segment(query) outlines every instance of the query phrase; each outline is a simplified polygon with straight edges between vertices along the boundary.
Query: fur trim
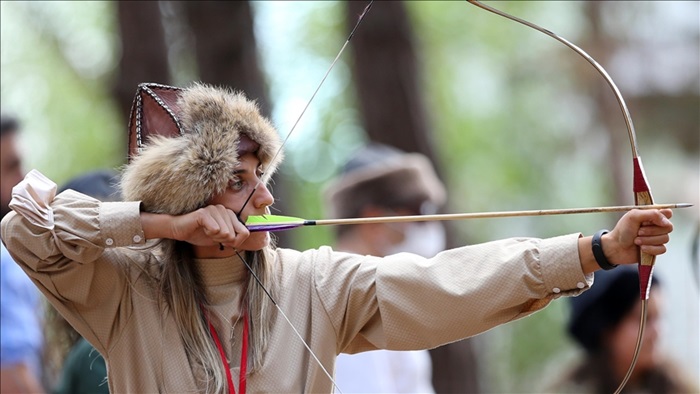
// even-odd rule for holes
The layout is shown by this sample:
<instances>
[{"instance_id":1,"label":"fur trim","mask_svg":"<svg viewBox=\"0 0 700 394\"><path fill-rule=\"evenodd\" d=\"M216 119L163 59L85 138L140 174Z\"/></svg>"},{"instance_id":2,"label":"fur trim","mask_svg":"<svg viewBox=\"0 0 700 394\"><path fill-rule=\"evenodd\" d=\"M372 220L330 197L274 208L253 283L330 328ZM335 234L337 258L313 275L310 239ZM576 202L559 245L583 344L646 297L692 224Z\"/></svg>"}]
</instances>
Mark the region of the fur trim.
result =
<instances>
[{"instance_id":1,"label":"fur trim","mask_svg":"<svg viewBox=\"0 0 700 394\"><path fill-rule=\"evenodd\" d=\"M238 142L242 133L260 145L257 154L265 171L265 181L273 174L283 155L279 153L273 164L271 161L281 145L278 133L269 121L260 114L256 103L245 98L242 93L201 84L196 84L183 90L178 101L176 116L181 126L182 135L177 137L150 136L143 150L132 159L123 172L121 186L124 199L128 201L141 201L143 210L156 213L181 214L193 211L205 205L212 197L225 191L238 162Z\"/></svg>"}]
</instances>

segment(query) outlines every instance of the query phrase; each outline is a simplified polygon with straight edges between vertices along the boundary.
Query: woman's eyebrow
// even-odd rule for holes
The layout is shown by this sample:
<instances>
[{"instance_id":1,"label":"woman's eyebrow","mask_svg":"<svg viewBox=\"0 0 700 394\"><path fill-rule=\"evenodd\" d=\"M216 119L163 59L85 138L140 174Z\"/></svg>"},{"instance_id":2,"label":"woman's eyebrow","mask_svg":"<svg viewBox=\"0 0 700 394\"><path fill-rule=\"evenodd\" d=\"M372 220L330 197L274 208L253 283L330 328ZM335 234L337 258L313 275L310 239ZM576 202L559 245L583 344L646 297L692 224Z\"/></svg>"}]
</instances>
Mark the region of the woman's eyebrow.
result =
<instances>
[{"instance_id":1,"label":"woman's eyebrow","mask_svg":"<svg viewBox=\"0 0 700 394\"><path fill-rule=\"evenodd\" d=\"M235 176L246 173L251 172L255 173L256 172L261 168L262 163L258 163L254 168L253 171L250 170L246 167L241 167L234 169L233 174Z\"/></svg>"}]
</instances>

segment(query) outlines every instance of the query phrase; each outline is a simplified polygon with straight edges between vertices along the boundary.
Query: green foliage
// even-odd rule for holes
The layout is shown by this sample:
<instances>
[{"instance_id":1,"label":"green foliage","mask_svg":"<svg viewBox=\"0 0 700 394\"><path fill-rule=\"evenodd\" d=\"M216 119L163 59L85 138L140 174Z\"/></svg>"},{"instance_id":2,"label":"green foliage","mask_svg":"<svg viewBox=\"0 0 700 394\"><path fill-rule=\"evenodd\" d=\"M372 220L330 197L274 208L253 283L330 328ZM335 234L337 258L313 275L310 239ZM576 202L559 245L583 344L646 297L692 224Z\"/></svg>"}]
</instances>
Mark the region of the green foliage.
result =
<instances>
[{"instance_id":1,"label":"green foliage","mask_svg":"<svg viewBox=\"0 0 700 394\"><path fill-rule=\"evenodd\" d=\"M1 78L2 109L19 117L23 127L22 142L27 169L36 168L60 184L81 173L95 168L114 167L120 165L125 157L126 119L117 114L110 97L108 78L115 65L116 49L112 3L90 2L2 2L1 23L2 73Z\"/></svg>"}]
</instances>

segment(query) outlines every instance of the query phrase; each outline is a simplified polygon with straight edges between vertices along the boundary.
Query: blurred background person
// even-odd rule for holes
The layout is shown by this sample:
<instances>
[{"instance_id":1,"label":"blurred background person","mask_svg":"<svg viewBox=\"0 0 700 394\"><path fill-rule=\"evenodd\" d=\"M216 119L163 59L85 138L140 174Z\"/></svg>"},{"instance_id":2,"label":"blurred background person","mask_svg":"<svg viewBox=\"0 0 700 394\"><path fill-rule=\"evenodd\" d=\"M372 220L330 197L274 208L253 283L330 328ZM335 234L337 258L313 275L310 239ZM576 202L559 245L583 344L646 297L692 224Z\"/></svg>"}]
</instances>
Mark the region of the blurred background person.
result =
<instances>
[{"instance_id":1,"label":"blurred background person","mask_svg":"<svg viewBox=\"0 0 700 394\"><path fill-rule=\"evenodd\" d=\"M625 266L609 271L596 271L594 284L590 291L577 297L570 298L571 312L567 328L569 333L585 352L583 359L570 370L563 374L561 379L554 383L548 392L567 393L613 393L622 381L632 361L640 323L641 304L638 273L634 266ZM647 321L640 354L633 373L623 392L664 394L677 393L699 393L700 387L667 355L662 353L659 344L660 327L664 304L661 282L654 276L648 306Z\"/></svg>"},{"instance_id":2,"label":"blurred background person","mask_svg":"<svg viewBox=\"0 0 700 394\"><path fill-rule=\"evenodd\" d=\"M331 211L328 215L335 218L346 217L370 217L394 215L414 215L435 213L436 208L445 202L445 190L428 159L420 154L409 154L385 145L373 144L357 151L343 167L341 173L326 189L324 193ZM338 385L348 392L359 393L434 393L431 378L432 365L428 350L408 351L375 350L357 354L340 354L336 361L335 378ZM401 252L411 252L430 258L445 248L445 230L439 222L420 223L397 223L365 224L337 227L337 239L336 250L377 256L384 256ZM353 353L363 349L342 349Z\"/></svg>"},{"instance_id":3,"label":"blurred background person","mask_svg":"<svg viewBox=\"0 0 700 394\"><path fill-rule=\"evenodd\" d=\"M46 321L47 368L58 374L56 387L52 390L54 394L109 394L106 365L103 356L79 334L50 304L46 303L47 308ZM119 178L117 172L110 170L95 170L74 178L66 183L59 192L70 189L95 198L103 202L116 201L121 199L118 187Z\"/></svg>"},{"instance_id":4,"label":"blurred background person","mask_svg":"<svg viewBox=\"0 0 700 394\"><path fill-rule=\"evenodd\" d=\"M41 327L41 295L25 273L12 259L3 244L0 248L0 393L34 393L43 392L41 363L43 342ZM9 212L9 204L13 187L23 179L22 160L17 141L19 122L11 116L0 115L0 207L2 218Z\"/></svg>"}]
</instances>

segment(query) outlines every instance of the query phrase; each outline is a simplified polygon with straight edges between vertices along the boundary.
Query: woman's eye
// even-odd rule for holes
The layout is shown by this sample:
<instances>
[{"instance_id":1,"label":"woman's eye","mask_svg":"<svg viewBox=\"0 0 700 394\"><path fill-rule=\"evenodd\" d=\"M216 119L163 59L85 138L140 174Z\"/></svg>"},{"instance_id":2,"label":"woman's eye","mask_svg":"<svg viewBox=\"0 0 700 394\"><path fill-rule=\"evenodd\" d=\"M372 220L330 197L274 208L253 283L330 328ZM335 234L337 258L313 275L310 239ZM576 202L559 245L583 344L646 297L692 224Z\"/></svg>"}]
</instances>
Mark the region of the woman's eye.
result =
<instances>
[{"instance_id":1,"label":"woman's eye","mask_svg":"<svg viewBox=\"0 0 700 394\"><path fill-rule=\"evenodd\" d=\"M243 186L243 182L241 180L237 179L233 179L229 181L229 187L234 190L241 190Z\"/></svg>"}]
</instances>

